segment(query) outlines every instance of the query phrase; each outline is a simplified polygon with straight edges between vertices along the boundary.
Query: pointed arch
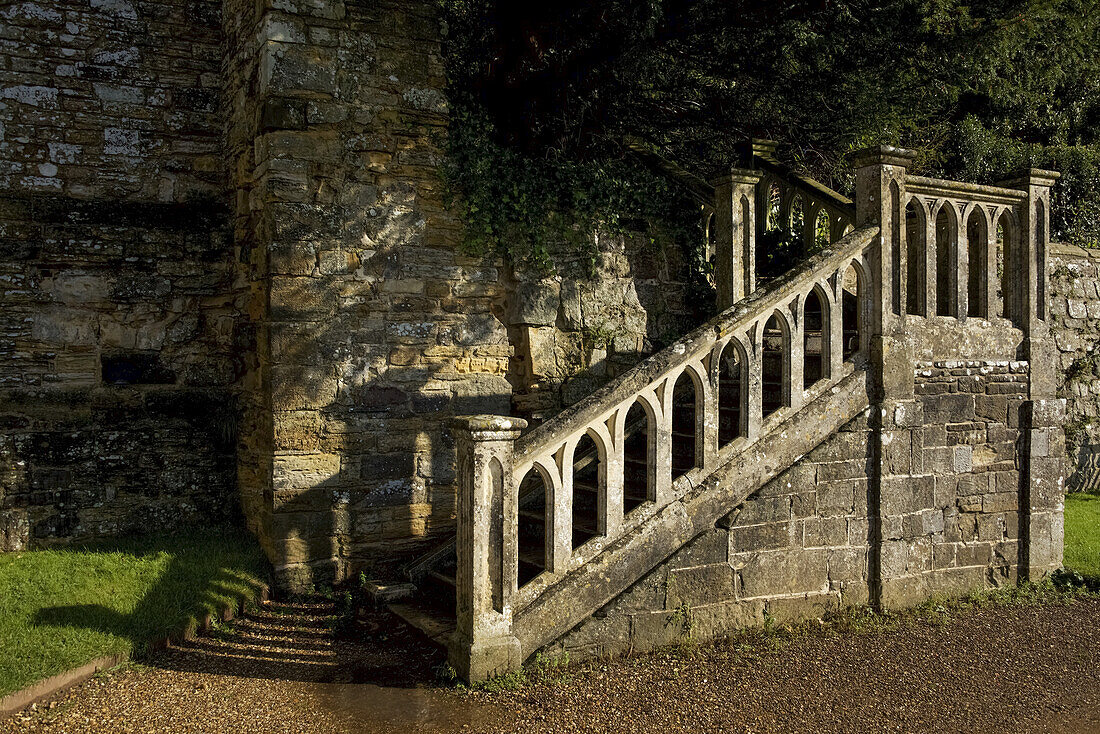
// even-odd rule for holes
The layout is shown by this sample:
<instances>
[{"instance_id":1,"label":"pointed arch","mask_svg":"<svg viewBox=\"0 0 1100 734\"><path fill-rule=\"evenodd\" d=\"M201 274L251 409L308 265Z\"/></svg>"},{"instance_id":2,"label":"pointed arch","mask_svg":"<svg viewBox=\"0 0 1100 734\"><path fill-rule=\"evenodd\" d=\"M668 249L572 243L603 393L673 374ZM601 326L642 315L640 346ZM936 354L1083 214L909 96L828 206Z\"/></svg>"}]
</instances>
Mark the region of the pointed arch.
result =
<instances>
[{"instance_id":1,"label":"pointed arch","mask_svg":"<svg viewBox=\"0 0 1100 734\"><path fill-rule=\"evenodd\" d=\"M656 498L655 454L656 442L656 414L652 406L643 397L639 396L624 415L623 436L623 490L624 494L623 503L624 513L628 513L645 503Z\"/></svg>"},{"instance_id":2,"label":"pointed arch","mask_svg":"<svg viewBox=\"0 0 1100 734\"><path fill-rule=\"evenodd\" d=\"M681 372L674 384L672 396L671 425L671 479L674 480L700 465L702 457L699 448L698 418L702 415L703 386L694 370L689 367Z\"/></svg>"},{"instance_id":3,"label":"pointed arch","mask_svg":"<svg viewBox=\"0 0 1100 734\"><path fill-rule=\"evenodd\" d=\"M737 338L733 336L722 348L718 363L718 441L720 449L735 439L746 435L746 410L745 401L747 397L748 362L745 348Z\"/></svg>"},{"instance_id":4,"label":"pointed arch","mask_svg":"<svg viewBox=\"0 0 1100 734\"><path fill-rule=\"evenodd\" d=\"M775 310L765 323L762 333L762 417L766 418L781 408L790 405L790 347L791 331L789 323L781 311Z\"/></svg>"},{"instance_id":5,"label":"pointed arch","mask_svg":"<svg viewBox=\"0 0 1100 734\"><path fill-rule=\"evenodd\" d=\"M815 249L819 250L826 248L830 244L833 226L829 213L823 208L818 210L814 223L814 239Z\"/></svg>"},{"instance_id":6,"label":"pointed arch","mask_svg":"<svg viewBox=\"0 0 1100 734\"><path fill-rule=\"evenodd\" d=\"M552 522L548 515L552 510L551 498L554 482L550 473L540 462L535 462L524 474L519 486L518 551L518 584L521 588L547 569L550 553L549 546L553 539L548 535Z\"/></svg>"},{"instance_id":7,"label":"pointed arch","mask_svg":"<svg viewBox=\"0 0 1100 734\"><path fill-rule=\"evenodd\" d=\"M893 179L890 183L891 243L891 301L893 314L901 316L902 312L902 281L903 261L902 257L903 249L903 234L900 189L897 181Z\"/></svg>"},{"instance_id":8,"label":"pointed arch","mask_svg":"<svg viewBox=\"0 0 1100 734\"><path fill-rule=\"evenodd\" d=\"M600 435L590 428L578 439L572 448L570 466L573 490L571 527L572 531L572 547L576 548L599 533L600 520L599 515L602 493L606 492L606 448Z\"/></svg>"},{"instance_id":9,"label":"pointed arch","mask_svg":"<svg viewBox=\"0 0 1100 734\"><path fill-rule=\"evenodd\" d=\"M1046 220L1046 207L1042 199L1037 199L1035 217L1036 223L1035 231L1036 243L1036 259L1035 268L1028 268L1036 273L1036 296L1035 315L1040 320L1046 321L1047 297L1047 275L1045 271L1047 255L1048 224Z\"/></svg>"},{"instance_id":10,"label":"pointed arch","mask_svg":"<svg viewBox=\"0 0 1100 734\"><path fill-rule=\"evenodd\" d=\"M989 226L985 209L979 205L975 205L966 218L967 248L967 298L966 311L967 315L979 318L986 318L990 316L987 310L989 281L989 264L988 260L989 246Z\"/></svg>"},{"instance_id":11,"label":"pointed arch","mask_svg":"<svg viewBox=\"0 0 1100 734\"><path fill-rule=\"evenodd\" d=\"M927 213L921 201L916 196L910 197L905 209L906 279L906 312L913 315L926 316L927 292Z\"/></svg>"},{"instance_id":12,"label":"pointed arch","mask_svg":"<svg viewBox=\"0 0 1100 734\"><path fill-rule=\"evenodd\" d=\"M840 291L842 320L842 356L844 361L852 361L863 347L862 335L866 321L866 307L865 303L869 289L866 271L858 260L852 260L842 274Z\"/></svg>"},{"instance_id":13,"label":"pointed arch","mask_svg":"<svg viewBox=\"0 0 1100 734\"><path fill-rule=\"evenodd\" d=\"M997 219L997 268L1000 291L999 303L1001 316L1019 324L1018 316L1020 308L1019 278L1014 276L1018 271L1017 263L1019 242L1019 228L1011 209L1005 208Z\"/></svg>"},{"instance_id":14,"label":"pointed arch","mask_svg":"<svg viewBox=\"0 0 1100 734\"><path fill-rule=\"evenodd\" d=\"M815 285L803 301L802 321L803 327L803 389L808 389L829 374L829 300L820 285Z\"/></svg>"},{"instance_id":15,"label":"pointed arch","mask_svg":"<svg viewBox=\"0 0 1100 734\"><path fill-rule=\"evenodd\" d=\"M941 200L935 214L935 244L936 282L936 316L959 316L958 294L958 284L957 251L959 239L959 217L954 204L949 200Z\"/></svg>"}]
</instances>

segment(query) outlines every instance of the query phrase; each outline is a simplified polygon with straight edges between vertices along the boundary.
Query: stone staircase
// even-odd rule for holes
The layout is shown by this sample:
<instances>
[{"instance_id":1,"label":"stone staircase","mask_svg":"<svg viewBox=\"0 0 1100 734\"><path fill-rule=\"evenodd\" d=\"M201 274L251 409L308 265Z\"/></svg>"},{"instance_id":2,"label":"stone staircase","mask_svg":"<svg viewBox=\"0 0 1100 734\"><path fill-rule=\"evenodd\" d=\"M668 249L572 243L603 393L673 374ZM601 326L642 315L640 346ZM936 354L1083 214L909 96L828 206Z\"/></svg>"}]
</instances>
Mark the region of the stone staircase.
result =
<instances>
[{"instance_id":1,"label":"stone staircase","mask_svg":"<svg viewBox=\"0 0 1100 734\"><path fill-rule=\"evenodd\" d=\"M774 145L758 144L749 157L751 168L737 169L715 182L711 226L716 227L720 315L550 420L528 431L524 420L501 416L469 416L455 420L459 493L457 537L407 568L422 592L417 600L392 606L394 611L448 647L452 665L470 681L513 669L578 626L699 535L711 530L751 495L874 404L888 405L894 370L913 375L911 362L890 340L904 331L904 305L896 284L900 281L897 199L890 200L888 182L905 176L906 152L888 148L873 150L857 163L859 207L814 181L794 176L773 159ZM755 277L756 237L775 217L790 227L796 198L802 210L800 235L809 249L820 246L823 233L831 244L759 289ZM1014 191L913 179L930 192L967 196L976 203L1021 199Z\"/></svg>"}]
</instances>

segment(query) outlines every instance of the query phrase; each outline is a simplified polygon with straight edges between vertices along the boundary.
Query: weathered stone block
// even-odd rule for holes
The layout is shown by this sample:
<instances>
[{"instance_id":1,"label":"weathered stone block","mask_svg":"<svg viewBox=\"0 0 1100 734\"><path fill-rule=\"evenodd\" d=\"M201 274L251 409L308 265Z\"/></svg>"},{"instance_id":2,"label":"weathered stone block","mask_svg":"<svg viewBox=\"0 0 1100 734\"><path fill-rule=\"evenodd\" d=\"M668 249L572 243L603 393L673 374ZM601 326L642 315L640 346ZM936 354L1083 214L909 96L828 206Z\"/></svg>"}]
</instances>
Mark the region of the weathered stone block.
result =
<instances>
[{"instance_id":1,"label":"weathered stone block","mask_svg":"<svg viewBox=\"0 0 1100 734\"><path fill-rule=\"evenodd\" d=\"M774 522L770 523L744 526L736 525L731 527L728 534L729 554L748 552L760 550L772 550L789 547L791 540L791 522Z\"/></svg>"},{"instance_id":2,"label":"weathered stone block","mask_svg":"<svg viewBox=\"0 0 1100 734\"><path fill-rule=\"evenodd\" d=\"M692 607L701 605L733 600L735 596L735 573L728 563L721 563L684 569L673 569L669 571L667 588L666 609L674 610L684 605Z\"/></svg>"},{"instance_id":3,"label":"weathered stone block","mask_svg":"<svg viewBox=\"0 0 1100 734\"><path fill-rule=\"evenodd\" d=\"M802 550L798 551L774 551L732 556L731 560L741 579L739 598L765 597L777 595L826 591L828 587L828 550Z\"/></svg>"}]
</instances>

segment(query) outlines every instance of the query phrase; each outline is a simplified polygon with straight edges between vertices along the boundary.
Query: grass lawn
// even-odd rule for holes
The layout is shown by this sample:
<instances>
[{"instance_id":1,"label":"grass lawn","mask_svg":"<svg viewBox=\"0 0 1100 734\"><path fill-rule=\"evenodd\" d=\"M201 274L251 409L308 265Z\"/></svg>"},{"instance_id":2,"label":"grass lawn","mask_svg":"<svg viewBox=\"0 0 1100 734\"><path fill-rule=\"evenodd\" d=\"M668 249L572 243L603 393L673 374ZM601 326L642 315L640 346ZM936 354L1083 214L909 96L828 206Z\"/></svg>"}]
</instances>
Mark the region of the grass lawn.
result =
<instances>
[{"instance_id":1,"label":"grass lawn","mask_svg":"<svg viewBox=\"0 0 1100 734\"><path fill-rule=\"evenodd\" d=\"M1065 510L1065 537L1064 564L1066 568L1076 571L1083 576L1100 579L1100 496L1087 494L1071 494L1066 497Z\"/></svg>"},{"instance_id":2,"label":"grass lawn","mask_svg":"<svg viewBox=\"0 0 1100 734\"><path fill-rule=\"evenodd\" d=\"M251 599L267 578L266 563L255 541L244 531L208 531L185 535L141 538L75 548L0 554L0 696L105 655L125 652L140 656L149 640L194 624L205 614L242 598Z\"/></svg>"}]
</instances>

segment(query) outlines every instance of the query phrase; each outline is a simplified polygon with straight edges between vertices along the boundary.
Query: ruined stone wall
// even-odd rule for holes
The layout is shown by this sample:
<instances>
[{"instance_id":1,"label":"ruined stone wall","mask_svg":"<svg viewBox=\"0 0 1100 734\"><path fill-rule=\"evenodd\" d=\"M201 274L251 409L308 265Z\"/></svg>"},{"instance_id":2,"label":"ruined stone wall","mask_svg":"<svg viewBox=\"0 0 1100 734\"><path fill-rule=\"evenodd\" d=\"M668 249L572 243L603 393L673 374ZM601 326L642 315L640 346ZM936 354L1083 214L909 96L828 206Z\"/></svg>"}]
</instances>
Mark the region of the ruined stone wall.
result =
<instances>
[{"instance_id":1,"label":"ruined stone wall","mask_svg":"<svg viewBox=\"0 0 1100 734\"><path fill-rule=\"evenodd\" d=\"M881 505L874 500L876 430L871 425L873 407L752 495L711 530L689 543L621 596L552 646L551 652L569 652L574 658L648 649L688 639L706 640L742 627L813 618L842 607L870 603L880 568L890 607L916 603L937 592L953 595L1016 581L1020 555L1020 476L1016 463L1020 406L1027 394L1028 364L990 359L983 362L943 361L917 364L914 374L916 396L896 422L909 430L888 431L891 440L885 447Z\"/></svg>"},{"instance_id":2,"label":"ruined stone wall","mask_svg":"<svg viewBox=\"0 0 1100 734\"><path fill-rule=\"evenodd\" d=\"M242 491L269 520L271 554L283 584L298 587L336 580L367 566L391 563L419 547L432 532L454 526L453 442L446 423L455 413L508 412L512 387L506 377L511 350L502 318L504 299L499 262L467 258L458 252L459 224L444 208L437 174L447 122L439 27L432 2L286 1L227 5L226 25L241 40L228 76L239 98L230 139L238 197L237 238L247 244L250 279L258 296L250 313L257 349L247 377L253 414L242 442Z\"/></svg>"},{"instance_id":3,"label":"ruined stone wall","mask_svg":"<svg viewBox=\"0 0 1100 734\"><path fill-rule=\"evenodd\" d=\"M1067 245L1052 243L1049 262L1051 326L1059 355L1058 367L1063 379L1058 395L1067 400L1067 421L1065 429L1069 460L1067 487L1069 491L1100 491L1100 355L1100 290L1100 250L1087 250Z\"/></svg>"},{"instance_id":4,"label":"ruined stone wall","mask_svg":"<svg viewBox=\"0 0 1100 734\"><path fill-rule=\"evenodd\" d=\"M514 386L513 413L535 421L551 416L595 391L606 382L714 315L713 297L690 302L688 263L676 242L655 243L647 233L612 235L596 233L594 255L573 250L551 253L552 274L520 271L513 273L506 298L510 340L515 347L512 378Z\"/></svg>"},{"instance_id":5,"label":"ruined stone wall","mask_svg":"<svg viewBox=\"0 0 1100 734\"><path fill-rule=\"evenodd\" d=\"M234 451L235 413L232 387L238 371L233 245L227 225L218 105L221 55L220 2L154 2L146 0L46 0L8 4L0 12L0 275L0 427L0 524L5 548L226 520L236 513Z\"/></svg>"}]
</instances>

